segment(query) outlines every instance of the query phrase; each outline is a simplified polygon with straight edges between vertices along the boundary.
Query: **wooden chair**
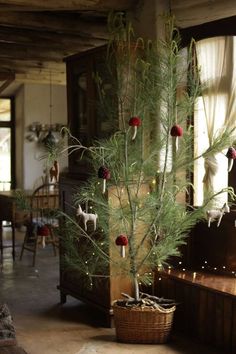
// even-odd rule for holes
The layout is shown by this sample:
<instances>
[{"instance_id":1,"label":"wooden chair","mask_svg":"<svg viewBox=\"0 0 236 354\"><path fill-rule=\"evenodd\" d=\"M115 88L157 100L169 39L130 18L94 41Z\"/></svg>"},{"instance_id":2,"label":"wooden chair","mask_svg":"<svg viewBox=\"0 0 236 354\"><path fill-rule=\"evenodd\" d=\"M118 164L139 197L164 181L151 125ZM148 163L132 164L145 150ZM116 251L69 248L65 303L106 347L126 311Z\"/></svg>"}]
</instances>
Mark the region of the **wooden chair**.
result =
<instances>
[{"instance_id":1,"label":"wooden chair","mask_svg":"<svg viewBox=\"0 0 236 354\"><path fill-rule=\"evenodd\" d=\"M39 242L43 248L48 244L52 245L54 254L56 257L57 253L57 242L54 231L59 225L58 220L55 216L55 212L58 210L59 202L58 184L44 184L35 189L30 199L30 215L29 219L26 224L26 231L22 247L20 257L21 261L25 250L29 251L33 253L33 266L35 266L36 260L36 256Z\"/></svg>"}]
</instances>

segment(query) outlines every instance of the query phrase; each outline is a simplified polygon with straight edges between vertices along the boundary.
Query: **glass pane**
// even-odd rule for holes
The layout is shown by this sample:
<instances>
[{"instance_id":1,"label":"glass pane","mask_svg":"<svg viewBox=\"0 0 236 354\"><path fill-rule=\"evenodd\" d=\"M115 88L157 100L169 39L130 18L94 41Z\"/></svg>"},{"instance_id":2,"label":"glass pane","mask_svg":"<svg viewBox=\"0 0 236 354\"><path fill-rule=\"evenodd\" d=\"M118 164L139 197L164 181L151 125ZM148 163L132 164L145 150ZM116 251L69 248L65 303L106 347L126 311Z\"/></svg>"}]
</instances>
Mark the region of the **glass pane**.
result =
<instances>
[{"instance_id":1,"label":"glass pane","mask_svg":"<svg viewBox=\"0 0 236 354\"><path fill-rule=\"evenodd\" d=\"M11 133L10 128L0 128L0 190L10 190L11 180Z\"/></svg>"},{"instance_id":2,"label":"glass pane","mask_svg":"<svg viewBox=\"0 0 236 354\"><path fill-rule=\"evenodd\" d=\"M1 98L0 101L0 122L10 121L11 119L11 103L10 99L5 99Z\"/></svg>"}]
</instances>

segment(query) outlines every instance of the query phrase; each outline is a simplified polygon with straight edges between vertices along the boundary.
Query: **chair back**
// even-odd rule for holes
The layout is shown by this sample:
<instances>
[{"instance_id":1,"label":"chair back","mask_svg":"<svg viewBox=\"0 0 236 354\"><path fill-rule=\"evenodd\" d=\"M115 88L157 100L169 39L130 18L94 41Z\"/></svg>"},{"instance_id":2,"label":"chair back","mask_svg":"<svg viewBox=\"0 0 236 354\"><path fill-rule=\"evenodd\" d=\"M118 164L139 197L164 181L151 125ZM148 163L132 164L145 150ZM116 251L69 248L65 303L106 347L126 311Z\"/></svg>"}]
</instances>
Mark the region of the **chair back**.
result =
<instances>
[{"instance_id":1,"label":"chair back","mask_svg":"<svg viewBox=\"0 0 236 354\"><path fill-rule=\"evenodd\" d=\"M35 189L32 195L30 200L31 212L31 221L39 225L42 224L52 224L56 221L54 216L56 211L59 207L59 197L58 184L43 184Z\"/></svg>"}]
</instances>

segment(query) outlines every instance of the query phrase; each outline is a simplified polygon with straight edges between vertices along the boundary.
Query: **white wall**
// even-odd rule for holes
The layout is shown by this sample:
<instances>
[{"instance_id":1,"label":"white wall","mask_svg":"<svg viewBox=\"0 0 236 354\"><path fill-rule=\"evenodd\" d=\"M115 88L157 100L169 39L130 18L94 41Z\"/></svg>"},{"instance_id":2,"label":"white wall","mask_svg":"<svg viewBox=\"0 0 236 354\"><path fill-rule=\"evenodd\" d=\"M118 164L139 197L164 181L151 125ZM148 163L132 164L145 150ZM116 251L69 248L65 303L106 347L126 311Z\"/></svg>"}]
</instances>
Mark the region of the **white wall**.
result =
<instances>
[{"instance_id":1,"label":"white wall","mask_svg":"<svg viewBox=\"0 0 236 354\"><path fill-rule=\"evenodd\" d=\"M30 142L25 138L28 133L28 126L34 122L50 124L50 89L49 85L37 84L26 84L19 89L16 98L16 122L17 134L16 149L17 171L17 188L31 189L42 182L43 171L45 167L46 160L40 160L40 158L44 152L39 143L35 142ZM66 90L66 86L56 86L52 85L52 124L56 123L67 124L67 113ZM60 171L62 171L68 164L66 155L59 159ZM18 136L20 129L20 124L23 128L22 133L22 142Z\"/></svg>"}]
</instances>

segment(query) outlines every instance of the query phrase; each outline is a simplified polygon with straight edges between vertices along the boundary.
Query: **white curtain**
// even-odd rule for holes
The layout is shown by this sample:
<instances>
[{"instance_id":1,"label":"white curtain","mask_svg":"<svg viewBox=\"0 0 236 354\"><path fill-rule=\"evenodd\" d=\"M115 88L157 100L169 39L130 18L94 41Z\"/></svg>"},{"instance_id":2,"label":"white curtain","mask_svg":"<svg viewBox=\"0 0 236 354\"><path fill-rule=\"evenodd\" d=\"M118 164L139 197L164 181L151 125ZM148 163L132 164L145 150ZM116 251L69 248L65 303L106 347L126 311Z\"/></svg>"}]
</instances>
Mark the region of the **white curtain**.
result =
<instances>
[{"instance_id":1,"label":"white curtain","mask_svg":"<svg viewBox=\"0 0 236 354\"><path fill-rule=\"evenodd\" d=\"M217 37L201 40L196 43L196 48L197 60L200 70L200 79L203 86L203 94L197 103L195 115L198 120L199 134L198 139L200 140L201 129L205 130L205 142L198 142L198 153L201 153L208 146L212 146L215 141L226 127L231 127L235 126L236 114L236 82L235 67L234 63L236 58L236 37L228 36L224 37ZM226 151L208 156L205 160L200 162L204 168L203 184L206 190L212 190L216 192L228 186L228 173L227 171L228 161L225 156ZM216 201L219 205L227 201L227 194L218 196ZM199 204L199 200L196 202Z\"/></svg>"}]
</instances>

